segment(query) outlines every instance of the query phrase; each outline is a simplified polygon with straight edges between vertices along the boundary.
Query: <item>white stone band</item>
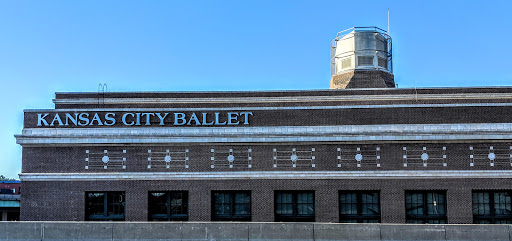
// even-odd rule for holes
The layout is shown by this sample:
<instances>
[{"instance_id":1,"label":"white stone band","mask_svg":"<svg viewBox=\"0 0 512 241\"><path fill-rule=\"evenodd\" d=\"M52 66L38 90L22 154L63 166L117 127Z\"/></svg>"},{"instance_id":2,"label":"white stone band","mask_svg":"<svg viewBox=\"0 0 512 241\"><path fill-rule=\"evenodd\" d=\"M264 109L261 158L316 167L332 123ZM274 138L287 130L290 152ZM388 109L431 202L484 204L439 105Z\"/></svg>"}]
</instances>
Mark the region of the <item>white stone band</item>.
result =
<instances>
[{"instance_id":1,"label":"white stone band","mask_svg":"<svg viewBox=\"0 0 512 241\"><path fill-rule=\"evenodd\" d=\"M287 102L299 102L301 103L343 101L341 102L360 101L380 101L415 100L448 100L458 99L462 100L481 99L512 99L512 93L462 93L458 94L403 94L381 95L347 95L325 96L295 96L273 97L244 97L196 98L101 98L101 104L170 104L183 103L187 104L200 103L271 103L276 102L280 103ZM54 104L91 104L98 105L98 98L87 98L73 99L53 99Z\"/></svg>"},{"instance_id":2,"label":"white stone band","mask_svg":"<svg viewBox=\"0 0 512 241\"><path fill-rule=\"evenodd\" d=\"M363 109L386 108L435 108L458 107L499 107L503 106L508 107L512 106L512 103L455 103L453 104L396 104L390 105L386 104L378 105L347 105L325 106L287 106L265 107L253 107L249 106L245 107L231 107L209 108L137 108L136 111L157 111L161 112L186 111L238 111L242 110L247 111L261 111L284 110L325 110L348 109ZM133 112L134 108L88 108L84 109L25 109L24 112L35 112L40 113L44 112L48 113L61 112L75 112L78 110L82 112L98 112L102 111L107 112L117 112L128 111Z\"/></svg>"},{"instance_id":3,"label":"white stone band","mask_svg":"<svg viewBox=\"0 0 512 241\"><path fill-rule=\"evenodd\" d=\"M475 124L402 124L380 125L352 125L330 126L280 126L258 127L173 127L123 128L57 128L53 129L33 128L24 128L21 135L16 135L17 143L23 145L70 144L110 144L195 143L252 143L285 142L368 141L374 142L391 141L427 141L496 140L500 141L512 139L512 123L479 123Z\"/></svg>"},{"instance_id":4,"label":"white stone band","mask_svg":"<svg viewBox=\"0 0 512 241\"><path fill-rule=\"evenodd\" d=\"M236 172L137 172L115 173L23 173L19 175L22 182L33 181L115 181L138 180L152 181L159 180L174 180L178 181L187 180L260 180L264 179L283 180L288 179L307 180L318 179L316 180L357 179L455 179L478 178L478 179L493 178L507 179L512 178L512 170L423 170L407 171L398 170L394 171L292 171L258 171Z\"/></svg>"}]
</instances>

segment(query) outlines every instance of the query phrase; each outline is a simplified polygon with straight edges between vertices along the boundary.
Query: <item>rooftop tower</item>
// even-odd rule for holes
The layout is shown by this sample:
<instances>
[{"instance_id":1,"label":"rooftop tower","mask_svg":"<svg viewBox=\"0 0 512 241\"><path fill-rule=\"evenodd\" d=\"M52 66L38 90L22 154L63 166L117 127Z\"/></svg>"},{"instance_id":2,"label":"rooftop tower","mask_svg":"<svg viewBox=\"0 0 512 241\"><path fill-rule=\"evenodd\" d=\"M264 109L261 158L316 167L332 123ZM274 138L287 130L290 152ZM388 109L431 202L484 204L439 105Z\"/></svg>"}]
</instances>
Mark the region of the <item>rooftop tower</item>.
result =
<instances>
[{"instance_id":1,"label":"rooftop tower","mask_svg":"<svg viewBox=\"0 0 512 241\"><path fill-rule=\"evenodd\" d=\"M392 40L387 32L377 27L354 27L343 31L338 32L336 37L331 43L331 76L330 89L336 89L361 88L395 88L392 60Z\"/></svg>"}]
</instances>

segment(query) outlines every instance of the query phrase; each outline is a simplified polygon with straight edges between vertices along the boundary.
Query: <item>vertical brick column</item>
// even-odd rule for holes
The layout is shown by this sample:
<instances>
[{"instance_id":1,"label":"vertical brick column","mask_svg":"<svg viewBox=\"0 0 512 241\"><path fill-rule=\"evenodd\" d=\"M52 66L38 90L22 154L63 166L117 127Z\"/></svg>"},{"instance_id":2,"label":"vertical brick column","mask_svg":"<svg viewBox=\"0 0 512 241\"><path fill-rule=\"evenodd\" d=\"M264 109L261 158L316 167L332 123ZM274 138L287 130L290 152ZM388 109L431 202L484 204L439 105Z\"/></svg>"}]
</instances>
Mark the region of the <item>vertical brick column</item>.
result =
<instances>
[{"instance_id":1,"label":"vertical brick column","mask_svg":"<svg viewBox=\"0 0 512 241\"><path fill-rule=\"evenodd\" d=\"M189 201L188 205L189 217L189 221L211 221L211 190L207 188L202 188L200 184L195 184L199 187L195 188L191 188L189 191Z\"/></svg>"},{"instance_id":2,"label":"vertical brick column","mask_svg":"<svg viewBox=\"0 0 512 241\"><path fill-rule=\"evenodd\" d=\"M126 191L125 196L126 200L125 201L125 213L127 221L147 221L148 211L148 192L146 189L138 188L131 188Z\"/></svg>"},{"instance_id":3,"label":"vertical brick column","mask_svg":"<svg viewBox=\"0 0 512 241\"><path fill-rule=\"evenodd\" d=\"M405 223L405 214L406 216L405 207L405 195L404 191L400 188L395 188L391 189L387 189L381 190L381 223Z\"/></svg>"},{"instance_id":4,"label":"vertical brick column","mask_svg":"<svg viewBox=\"0 0 512 241\"><path fill-rule=\"evenodd\" d=\"M316 222L339 222L339 210L338 191L330 189L317 189L315 192L315 206Z\"/></svg>"},{"instance_id":5,"label":"vertical brick column","mask_svg":"<svg viewBox=\"0 0 512 241\"><path fill-rule=\"evenodd\" d=\"M457 188L447 189L447 216L449 224L469 224L473 223L472 198L472 190L468 187L461 187ZM468 184L464 186L469 186Z\"/></svg>"},{"instance_id":6,"label":"vertical brick column","mask_svg":"<svg viewBox=\"0 0 512 241\"><path fill-rule=\"evenodd\" d=\"M252 222L274 222L274 191L271 189L261 189L259 188L251 191L251 204L252 208L251 212L252 216Z\"/></svg>"},{"instance_id":7,"label":"vertical brick column","mask_svg":"<svg viewBox=\"0 0 512 241\"><path fill-rule=\"evenodd\" d=\"M67 213L72 216L71 217L70 219L66 219L67 222L67 220L76 221L84 221L85 219L85 208L86 202L85 191L83 191L83 188L79 188L79 189L71 191L70 194L71 194L69 198L72 202L70 204L72 208L71 207ZM69 183L71 184L66 184L69 185L73 185L73 183Z\"/></svg>"}]
</instances>

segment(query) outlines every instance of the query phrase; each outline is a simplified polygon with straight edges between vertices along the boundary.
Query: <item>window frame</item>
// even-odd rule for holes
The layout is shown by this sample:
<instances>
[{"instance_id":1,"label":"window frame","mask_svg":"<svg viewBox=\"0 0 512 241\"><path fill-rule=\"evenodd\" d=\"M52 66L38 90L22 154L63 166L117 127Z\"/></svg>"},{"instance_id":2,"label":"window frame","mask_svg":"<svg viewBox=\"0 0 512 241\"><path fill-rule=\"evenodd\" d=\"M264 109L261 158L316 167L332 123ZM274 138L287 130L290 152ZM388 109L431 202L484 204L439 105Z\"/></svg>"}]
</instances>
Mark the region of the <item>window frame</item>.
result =
<instances>
[{"instance_id":1,"label":"window frame","mask_svg":"<svg viewBox=\"0 0 512 241\"><path fill-rule=\"evenodd\" d=\"M512 190L472 190L472 201L473 223L476 224L480 224L477 220L486 220L490 221L490 224L498 224L495 222L497 218L498 219L512 222L512 211L511 214L507 215L500 214L496 215L496 211L494 199L494 194L497 193L508 193L508 194L512 199ZM476 215L474 214L474 210L475 204L473 196L476 193L489 193L489 199L490 215ZM512 209L512 205L511 203L511 207Z\"/></svg>"},{"instance_id":2,"label":"window frame","mask_svg":"<svg viewBox=\"0 0 512 241\"><path fill-rule=\"evenodd\" d=\"M252 221L252 196L250 190L211 190L211 220L214 221ZM215 204L216 206L215 197L215 193L224 194L230 194L230 205L231 215L217 215L215 212ZM237 203L236 202L236 194L241 193L249 195L249 215L235 215L235 211Z\"/></svg>"},{"instance_id":3,"label":"window frame","mask_svg":"<svg viewBox=\"0 0 512 241\"><path fill-rule=\"evenodd\" d=\"M85 215L84 220L87 221L125 221L126 217L126 193L123 191L85 191ZM91 193L103 193L103 215L92 214L88 214L90 207L88 207L89 202L88 201L88 195ZM108 210L109 205L112 205L116 203L109 204L108 202L109 194L122 194L123 198L123 201L117 203L122 203L123 210L123 214L119 214L109 215Z\"/></svg>"},{"instance_id":4,"label":"window frame","mask_svg":"<svg viewBox=\"0 0 512 241\"><path fill-rule=\"evenodd\" d=\"M445 222L440 224L448 224L447 201L447 190L405 190L405 205L406 223L413 224L418 224L416 223L409 223L409 221L415 220L419 220L424 222L421 224L429 224L428 220L441 220ZM430 193L435 193L444 195L444 215L436 215L428 214L428 206L427 195ZM415 215L407 214L408 211L407 206L408 205L407 200L407 195L410 194L417 194L421 193L422 195L423 215Z\"/></svg>"},{"instance_id":5,"label":"window frame","mask_svg":"<svg viewBox=\"0 0 512 241\"><path fill-rule=\"evenodd\" d=\"M381 205L380 194L380 190L340 190L338 193L339 210L338 215L339 213L339 223L350 223L343 220L355 220L359 223L369 223L367 222L362 222L365 220L378 220L377 223L381 223L382 210ZM363 209L362 194L373 194L377 192L378 198L377 196L378 201L379 213L378 215L366 215L362 213ZM342 214L341 212L343 203L341 201L341 194L349 194L354 192L356 195L357 214Z\"/></svg>"},{"instance_id":6,"label":"window frame","mask_svg":"<svg viewBox=\"0 0 512 241\"><path fill-rule=\"evenodd\" d=\"M148 221L163 221L161 220L153 220L156 219L168 219L165 221L188 221L189 217L189 198L188 191L178 190L171 191L148 191ZM165 193L166 199L166 214L154 214L150 212L151 208L150 207L151 203L150 202L152 193ZM185 214L172 214L172 202L173 194L182 193L182 204L182 210L184 205Z\"/></svg>"},{"instance_id":7,"label":"window frame","mask_svg":"<svg viewBox=\"0 0 512 241\"><path fill-rule=\"evenodd\" d=\"M316 212L315 191L313 190L274 190L274 218L275 222L315 222L316 218ZM297 196L302 193L311 193L313 196L313 215L298 215L298 207ZM278 214L278 193L292 193L292 214L288 215Z\"/></svg>"},{"instance_id":8,"label":"window frame","mask_svg":"<svg viewBox=\"0 0 512 241\"><path fill-rule=\"evenodd\" d=\"M388 69L388 60L387 58L377 57L378 67L386 69ZM381 65L381 63L384 63L384 65Z\"/></svg>"},{"instance_id":9,"label":"window frame","mask_svg":"<svg viewBox=\"0 0 512 241\"><path fill-rule=\"evenodd\" d=\"M352 68L352 56L350 56L345 58L344 58L340 60L340 70L344 70Z\"/></svg>"},{"instance_id":10,"label":"window frame","mask_svg":"<svg viewBox=\"0 0 512 241\"><path fill-rule=\"evenodd\" d=\"M357 66L360 67L370 67L375 65L374 60L375 62L375 56L373 55L358 55L357 58ZM369 61L371 57L371 62L368 62L368 64L365 63L365 59L363 58L368 58Z\"/></svg>"}]
</instances>

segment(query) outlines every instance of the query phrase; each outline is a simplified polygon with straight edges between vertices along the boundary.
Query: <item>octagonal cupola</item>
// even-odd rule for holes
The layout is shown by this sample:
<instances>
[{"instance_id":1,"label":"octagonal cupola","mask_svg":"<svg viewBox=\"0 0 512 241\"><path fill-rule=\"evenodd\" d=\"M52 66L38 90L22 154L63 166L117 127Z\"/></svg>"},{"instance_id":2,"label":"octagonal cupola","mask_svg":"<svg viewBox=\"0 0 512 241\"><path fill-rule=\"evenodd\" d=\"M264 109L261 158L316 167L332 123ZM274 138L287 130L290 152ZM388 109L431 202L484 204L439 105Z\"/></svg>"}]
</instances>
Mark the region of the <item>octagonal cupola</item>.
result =
<instances>
[{"instance_id":1,"label":"octagonal cupola","mask_svg":"<svg viewBox=\"0 0 512 241\"><path fill-rule=\"evenodd\" d=\"M337 33L337 37L331 41L331 89L360 88L390 88L395 87L393 74L392 51L392 42L391 38L386 31L376 27L355 27Z\"/></svg>"}]
</instances>

